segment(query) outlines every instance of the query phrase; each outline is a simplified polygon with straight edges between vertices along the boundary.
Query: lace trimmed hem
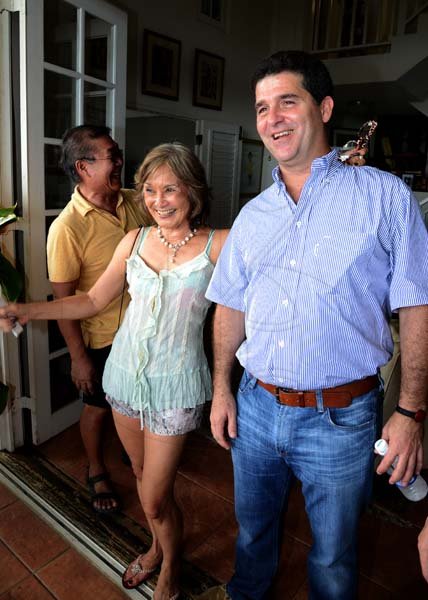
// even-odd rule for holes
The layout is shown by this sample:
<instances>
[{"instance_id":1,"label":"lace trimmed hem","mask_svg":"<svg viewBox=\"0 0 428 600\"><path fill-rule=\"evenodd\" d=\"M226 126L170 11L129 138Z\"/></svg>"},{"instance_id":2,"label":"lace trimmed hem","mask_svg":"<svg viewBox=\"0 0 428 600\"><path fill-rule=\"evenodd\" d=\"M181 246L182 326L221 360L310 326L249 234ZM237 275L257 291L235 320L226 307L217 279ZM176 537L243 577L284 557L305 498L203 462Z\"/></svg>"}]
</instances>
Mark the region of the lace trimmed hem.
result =
<instances>
[{"instance_id":1,"label":"lace trimmed hem","mask_svg":"<svg viewBox=\"0 0 428 600\"><path fill-rule=\"evenodd\" d=\"M200 426L203 414L203 403L193 408L176 408L157 411L144 411L140 415L140 411L133 409L129 406L107 395L106 399L114 410L120 414L132 418L140 419L141 423L141 429L147 427L153 434L169 436L185 434L196 429Z\"/></svg>"}]
</instances>

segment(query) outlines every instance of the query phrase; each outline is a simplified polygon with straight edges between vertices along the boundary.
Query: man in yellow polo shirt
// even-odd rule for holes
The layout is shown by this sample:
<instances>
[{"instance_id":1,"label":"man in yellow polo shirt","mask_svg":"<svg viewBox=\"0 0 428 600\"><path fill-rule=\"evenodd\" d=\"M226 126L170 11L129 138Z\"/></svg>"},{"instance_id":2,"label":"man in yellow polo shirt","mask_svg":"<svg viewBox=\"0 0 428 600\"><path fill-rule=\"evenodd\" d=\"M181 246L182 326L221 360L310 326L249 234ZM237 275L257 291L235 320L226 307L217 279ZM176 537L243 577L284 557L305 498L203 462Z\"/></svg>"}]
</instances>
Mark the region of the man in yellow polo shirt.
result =
<instances>
[{"instance_id":1,"label":"man in yellow polo shirt","mask_svg":"<svg viewBox=\"0 0 428 600\"><path fill-rule=\"evenodd\" d=\"M83 125L68 130L63 137L61 162L64 170L76 186L70 201L50 227L47 244L49 278L51 282L54 294L58 298L87 291L105 270L118 244L127 232L143 223L143 218L134 200L133 190L120 189L123 163L122 151L111 137L108 127ZM111 486L104 462L103 445L103 429L110 409L101 386L102 373L119 321L128 303L126 292L121 310L121 296L107 306L105 310L93 317L82 321L57 321L69 349L71 360L71 376L76 387L83 392L84 407L80 419L80 430L89 464L88 473L88 482L92 497L92 505L95 511L105 513L116 511L119 507L119 501Z\"/></svg>"}]
</instances>

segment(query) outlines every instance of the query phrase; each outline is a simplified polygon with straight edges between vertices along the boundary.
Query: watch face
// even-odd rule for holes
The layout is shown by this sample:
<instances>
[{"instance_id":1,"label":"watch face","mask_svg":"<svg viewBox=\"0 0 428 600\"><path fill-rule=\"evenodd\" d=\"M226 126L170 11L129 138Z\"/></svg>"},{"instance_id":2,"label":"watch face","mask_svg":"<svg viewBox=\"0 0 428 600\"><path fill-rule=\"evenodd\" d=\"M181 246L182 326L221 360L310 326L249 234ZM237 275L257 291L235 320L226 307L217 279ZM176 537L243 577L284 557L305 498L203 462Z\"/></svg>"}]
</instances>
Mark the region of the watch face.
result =
<instances>
[{"instance_id":1,"label":"watch face","mask_svg":"<svg viewBox=\"0 0 428 600\"><path fill-rule=\"evenodd\" d=\"M426 411L421 409L415 413L415 417L414 418L416 422L422 422L425 420L426 416Z\"/></svg>"}]
</instances>

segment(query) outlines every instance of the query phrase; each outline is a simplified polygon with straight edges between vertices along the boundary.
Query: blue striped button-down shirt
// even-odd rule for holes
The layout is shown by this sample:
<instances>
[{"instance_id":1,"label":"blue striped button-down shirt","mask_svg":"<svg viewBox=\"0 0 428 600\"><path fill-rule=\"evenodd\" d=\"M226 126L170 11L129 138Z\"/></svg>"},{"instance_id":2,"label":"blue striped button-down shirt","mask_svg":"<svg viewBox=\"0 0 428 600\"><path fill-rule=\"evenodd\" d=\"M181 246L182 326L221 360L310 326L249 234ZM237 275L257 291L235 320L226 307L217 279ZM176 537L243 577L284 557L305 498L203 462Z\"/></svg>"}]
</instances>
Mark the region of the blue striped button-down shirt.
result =
<instances>
[{"instance_id":1,"label":"blue striped button-down shirt","mask_svg":"<svg viewBox=\"0 0 428 600\"><path fill-rule=\"evenodd\" d=\"M390 312L402 307L428 304L428 236L415 199L406 185L397 177L370 167L348 167L338 161L336 151L314 160L297 205L289 196L277 168L273 171L274 184L246 205L237 217L217 263L207 294L211 301L245 312L246 338L236 353L240 363L251 373L265 382L301 390L336 386L374 373L389 360L393 347L388 322Z\"/></svg>"}]
</instances>

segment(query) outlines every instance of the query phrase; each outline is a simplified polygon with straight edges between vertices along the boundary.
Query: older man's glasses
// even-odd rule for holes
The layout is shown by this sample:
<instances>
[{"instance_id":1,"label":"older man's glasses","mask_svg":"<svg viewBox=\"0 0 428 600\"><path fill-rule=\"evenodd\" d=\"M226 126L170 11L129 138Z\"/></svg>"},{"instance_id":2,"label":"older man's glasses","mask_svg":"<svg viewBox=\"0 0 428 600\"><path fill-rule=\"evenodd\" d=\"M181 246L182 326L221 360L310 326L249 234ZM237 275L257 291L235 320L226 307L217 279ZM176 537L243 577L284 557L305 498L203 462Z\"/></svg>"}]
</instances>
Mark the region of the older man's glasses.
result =
<instances>
[{"instance_id":1,"label":"older man's glasses","mask_svg":"<svg viewBox=\"0 0 428 600\"><path fill-rule=\"evenodd\" d=\"M117 149L110 151L110 155L106 157L102 157L98 158L94 157L81 157L80 160L85 160L89 162L94 162L102 160L108 160L112 162L112 163L116 163L123 160L123 153L122 149L118 148Z\"/></svg>"}]
</instances>

